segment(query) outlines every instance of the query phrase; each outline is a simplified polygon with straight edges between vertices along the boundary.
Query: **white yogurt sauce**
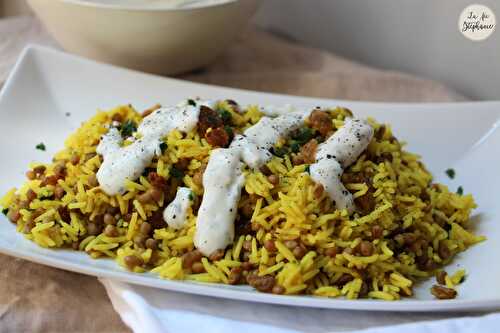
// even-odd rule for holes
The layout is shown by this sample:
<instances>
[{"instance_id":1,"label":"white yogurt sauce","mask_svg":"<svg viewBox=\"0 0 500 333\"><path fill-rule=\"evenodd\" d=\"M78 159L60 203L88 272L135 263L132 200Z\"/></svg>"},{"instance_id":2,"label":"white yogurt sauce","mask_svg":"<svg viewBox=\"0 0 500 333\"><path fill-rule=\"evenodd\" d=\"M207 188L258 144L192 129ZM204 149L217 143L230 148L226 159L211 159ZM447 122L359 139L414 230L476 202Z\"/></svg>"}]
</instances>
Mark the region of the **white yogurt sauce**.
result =
<instances>
[{"instance_id":1,"label":"white yogurt sauce","mask_svg":"<svg viewBox=\"0 0 500 333\"><path fill-rule=\"evenodd\" d=\"M279 115L275 118L263 116L257 124L247 129L243 135L237 135L229 147L225 149L220 148L212 151L203 178L204 194L197 218L194 244L203 254L208 255L231 244L234 239L234 222L244 180L244 176L242 170L244 163L257 170L272 158L270 150L278 140L301 126L312 110L299 110L289 106L280 108L261 108L265 114ZM160 154L160 139L175 129L187 132L193 129L198 122L199 108L202 104L212 108L215 102L198 102L196 108L185 102L174 107L162 108L154 112L143 120L137 131L143 136L127 147L121 147L123 140L117 128L112 128L102 138L96 151L104 157L104 161L97 173L97 178L102 189L109 195L123 192L125 179L136 179L151 162L155 154ZM322 185L338 209L346 209L352 212L354 208L354 200L342 183L340 178L345 168L352 164L366 148L373 136L373 128L363 119L345 119L345 125L319 146L316 155L316 162L310 166L311 178ZM184 187L180 187L173 202L164 210L164 219L172 228L181 228L185 225L187 211L191 203L190 197L191 191Z\"/></svg>"},{"instance_id":2,"label":"white yogurt sauce","mask_svg":"<svg viewBox=\"0 0 500 333\"><path fill-rule=\"evenodd\" d=\"M269 150L281 136L285 136L291 131L299 127L307 115L303 113L293 113L272 119L268 117L262 117L257 124L247 129L243 135L237 135L234 139L229 148L213 150L203 177L204 194L198 214L194 242L195 246L205 255L209 255L215 251L224 248L234 240L234 221L241 192L244 182L244 177L242 173L243 162L255 169L261 166L271 159L272 155Z\"/></svg>"},{"instance_id":3,"label":"white yogurt sauce","mask_svg":"<svg viewBox=\"0 0 500 333\"><path fill-rule=\"evenodd\" d=\"M192 202L192 192L190 188L184 187L178 187L175 199L166 207L163 213L163 217L166 223L171 227L175 229L180 229L184 227L187 221L187 214L188 210L191 206Z\"/></svg>"},{"instance_id":4,"label":"white yogurt sauce","mask_svg":"<svg viewBox=\"0 0 500 333\"><path fill-rule=\"evenodd\" d=\"M122 147L123 140L120 134L116 128L111 128L102 138L96 150L97 153L102 155L104 160L96 175L99 183L102 190L109 195L113 195L124 192L124 185L125 179L133 180L137 179L151 162L155 154L161 154L160 143L160 139L165 136L171 131L176 129L187 132L193 129L197 125L200 103L196 106L186 105L181 105L173 107L166 107L158 109L144 119L138 128L138 133L142 135L142 138L125 147Z\"/></svg>"},{"instance_id":5,"label":"white yogurt sauce","mask_svg":"<svg viewBox=\"0 0 500 333\"><path fill-rule=\"evenodd\" d=\"M354 209L354 201L352 195L344 186L341 181L343 170L351 164L356 161L359 156L366 148L370 142L373 136L373 129L365 120L349 118L345 120L344 125L323 143L319 145L316 155L316 162L310 166L310 173L311 177L314 181L323 185L330 198L334 201L337 209L346 209L351 213Z\"/></svg>"}]
</instances>

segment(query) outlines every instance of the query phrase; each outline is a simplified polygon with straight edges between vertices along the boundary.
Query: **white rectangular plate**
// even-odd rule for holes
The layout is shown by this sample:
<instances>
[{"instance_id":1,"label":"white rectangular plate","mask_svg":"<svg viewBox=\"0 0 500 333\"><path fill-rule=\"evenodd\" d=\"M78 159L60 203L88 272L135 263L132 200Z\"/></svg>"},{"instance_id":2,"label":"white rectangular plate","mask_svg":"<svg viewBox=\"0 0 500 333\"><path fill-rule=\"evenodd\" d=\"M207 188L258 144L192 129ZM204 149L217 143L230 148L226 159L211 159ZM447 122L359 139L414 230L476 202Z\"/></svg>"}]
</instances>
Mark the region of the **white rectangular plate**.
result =
<instances>
[{"instance_id":1,"label":"white rectangular plate","mask_svg":"<svg viewBox=\"0 0 500 333\"><path fill-rule=\"evenodd\" d=\"M437 311L478 310L500 308L500 265L496 265L496 254L500 254L500 206L496 203L500 179L500 131L495 130L495 124L500 115L500 102L486 102L447 104L400 104L357 102L296 97L239 90L193 83L148 75L94 62L60 52L39 47L31 47L26 49L0 94L0 176L0 193L23 183L29 161L47 162L55 152L63 147L64 139L99 108L106 109L121 104L131 103L140 110L156 103L168 105L184 99L198 96L209 99L230 98L242 103L275 104L293 104L299 106L343 106L351 108L358 116L370 116L392 125L397 137L409 143L407 149L423 155L424 162L439 181L446 183L455 190L460 184L467 193L473 193L479 206L472 217L478 220L477 233L488 236L488 240L459 255L449 267L449 272L463 266L468 272L467 280L459 286L459 295L455 300L437 301L428 293L434 279L417 285L415 298L393 301L328 299L308 296L279 296L255 292L250 287L207 284L163 280L151 274L136 274L125 271L112 260L93 260L84 253L67 250L50 250L41 248L24 238L4 216L0 216L0 252L43 264L91 275L115 279L136 284L183 292L249 301L324 308L388 311ZM447 179L443 171L450 167L457 169L454 181ZM40 142L46 143L47 151L42 152L34 148Z\"/></svg>"}]
</instances>

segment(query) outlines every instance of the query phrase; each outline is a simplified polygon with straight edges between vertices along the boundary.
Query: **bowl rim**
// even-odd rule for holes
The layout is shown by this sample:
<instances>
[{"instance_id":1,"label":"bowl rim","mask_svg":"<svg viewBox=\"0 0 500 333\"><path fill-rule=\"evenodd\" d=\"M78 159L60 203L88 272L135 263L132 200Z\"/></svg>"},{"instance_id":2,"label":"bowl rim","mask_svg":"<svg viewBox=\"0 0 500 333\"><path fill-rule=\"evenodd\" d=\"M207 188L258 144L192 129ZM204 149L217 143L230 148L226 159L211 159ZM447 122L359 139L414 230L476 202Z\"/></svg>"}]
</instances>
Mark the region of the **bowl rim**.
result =
<instances>
[{"instance_id":1,"label":"bowl rim","mask_svg":"<svg viewBox=\"0 0 500 333\"><path fill-rule=\"evenodd\" d=\"M93 2L85 0L57 0L60 2L68 4L92 8L110 10L138 11L143 11L145 12L150 11L161 12L159 11L172 12L178 12L199 10L203 9L212 8L216 8L228 6L244 0L226 0L222 2L218 3L208 4L192 7L184 7L174 8L165 6L149 7L140 4L136 5L131 5L109 4L101 2Z\"/></svg>"}]
</instances>

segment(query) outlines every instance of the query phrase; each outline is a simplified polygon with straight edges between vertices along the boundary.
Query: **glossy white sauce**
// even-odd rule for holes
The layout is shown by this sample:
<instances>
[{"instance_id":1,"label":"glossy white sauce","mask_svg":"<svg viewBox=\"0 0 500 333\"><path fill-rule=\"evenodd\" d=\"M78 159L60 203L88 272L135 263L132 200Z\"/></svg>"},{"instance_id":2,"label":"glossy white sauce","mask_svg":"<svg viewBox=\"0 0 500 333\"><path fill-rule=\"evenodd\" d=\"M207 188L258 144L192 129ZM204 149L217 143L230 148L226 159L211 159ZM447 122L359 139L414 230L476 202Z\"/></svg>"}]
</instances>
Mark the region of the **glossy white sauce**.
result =
<instances>
[{"instance_id":1,"label":"glossy white sauce","mask_svg":"<svg viewBox=\"0 0 500 333\"><path fill-rule=\"evenodd\" d=\"M188 209L191 207L193 194L190 188L184 187L179 187L177 190L176 196L172 202L166 207L163 213L163 217L166 223L171 227L175 229L180 229L184 227L187 222L187 215Z\"/></svg>"},{"instance_id":2,"label":"glossy white sauce","mask_svg":"<svg viewBox=\"0 0 500 333\"><path fill-rule=\"evenodd\" d=\"M323 185L330 198L334 201L337 209L346 209L351 213L354 209L354 201L352 195L344 186L341 181L341 177L344 169L356 161L359 156L366 148L370 142L373 136L373 129L365 120L354 118L347 118L343 126L318 147L316 155L316 162L310 166L310 173L311 177L314 181Z\"/></svg>"},{"instance_id":3,"label":"glossy white sauce","mask_svg":"<svg viewBox=\"0 0 500 333\"><path fill-rule=\"evenodd\" d=\"M109 195L114 195L125 191L124 185L125 179L133 180L137 179L151 162L154 156L161 154L160 144L161 138L167 135L172 130L177 129L186 132L192 130L197 124L199 112L199 105L195 106L187 105L181 105L173 107L166 107L158 109L144 119L138 127L138 132L142 137L126 147L122 147L123 140L120 134L116 128L111 128L101 139L96 151L103 156L104 160L96 175L100 186L103 191Z\"/></svg>"},{"instance_id":4,"label":"glossy white sauce","mask_svg":"<svg viewBox=\"0 0 500 333\"><path fill-rule=\"evenodd\" d=\"M272 155L269 150L281 136L285 136L291 131L301 126L306 115L302 113L293 113L272 119L268 117L262 117L257 124L247 129L243 135L237 135L228 149L217 149L212 152L207 167L203 176L204 194L200 208L198 212L194 244L203 254L208 255L219 249L223 249L234 241L234 222L244 180L242 172L243 162L252 168L257 169L271 159Z\"/></svg>"}]
</instances>

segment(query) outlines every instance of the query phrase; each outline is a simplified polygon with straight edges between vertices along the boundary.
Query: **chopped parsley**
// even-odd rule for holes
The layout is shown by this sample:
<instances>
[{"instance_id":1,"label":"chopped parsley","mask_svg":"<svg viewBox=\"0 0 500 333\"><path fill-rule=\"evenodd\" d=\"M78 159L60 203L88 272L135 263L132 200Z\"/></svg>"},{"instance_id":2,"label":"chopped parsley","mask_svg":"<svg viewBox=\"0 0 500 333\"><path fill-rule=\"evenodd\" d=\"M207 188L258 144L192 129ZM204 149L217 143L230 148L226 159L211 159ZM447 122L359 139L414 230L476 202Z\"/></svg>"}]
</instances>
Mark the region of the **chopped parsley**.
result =
<instances>
[{"instance_id":1,"label":"chopped parsley","mask_svg":"<svg viewBox=\"0 0 500 333\"><path fill-rule=\"evenodd\" d=\"M2 210L2 213L5 215L7 215L9 210L10 209L6 208Z\"/></svg>"},{"instance_id":2,"label":"chopped parsley","mask_svg":"<svg viewBox=\"0 0 500 333\"><path fill-rule=\"evenodd\" d=\"M163 154L168 147L167 143L165 142L161 142L160 145L161 153Z\"/></svg>"},{"instance_id":3,"label":"chopped parsley","mask_svg":"<svg viewBox=\"0 0 500 333\"><path fill-rule=\"evenodd\" d=\"M274 148L272 150L273 154L279 157L284 157L288 152L288 148L283 146L284 147Z\"/></svg>"},{"instance_id":4,"label":"chopped parsley","mask_svg":"<svg viewBox=\"0 0 500 333\"><path fill-rule=\"evenodd\" d=\"M188 99L187 102L187 104L192 106L196 106L196 104L195 100L191 99Z\"/></svg>"},{"instance_id":5,"label":"chopped parsley","mask_svg":"<svg viewBox=\"0 0 500 333\"><path fill-rule=\"evenodd\" d=\"M463 195L463 187L461 186L460 185L457 189L456 193L459 195Z\"/></svg>"},{"instance_id":6,"label":"chopped parsley","mask_svg":"<svg viewBox=\"0 0 500 333\"><path fill-rule=\"evenodd\" d=\"M47 150L46 149L46 147L44 143L40 143L36 145L36 149L43 151Z\"/></svg>"},{"instance_id":7,"label":"chopped parsley","mask_svg":"<svg viewBox=\"0 0 500 333\"><path fill-rule=\"evenodd\" d=\"M290 148L293 153L298 153L300 149L300 145L298 141L293 140L290 145Z\"/></svg>"},{"instance_id":8,"label":"chopped parsley","mask_svg":"<svg viewBox=\"0 0 500 333\"><path fill-rule=\"evenodd\" d=\"M298 130L293 137L293 139L297 141L301 145L306 143L307 142L311 139L312 139L314 134L312 129L308 127L303 127Z\"/></svg>"},{"instance_id":9,"label":"chopped parsley","mask_svg":"<svg viewBox=\"0 0 500 333\"><path fill-rule=\"evenodd\" d=\"M188 197L190 201L194 201L194 194L191 192Z\"/></svg>"},{"instance_id":10,"label":"chopped parsley","mask_svg":"<svg viewBox=\"0 0 500 333\"><path fill-rule=\"evenodd\" d=\"M455 175L455 170L450 168L451 169L447 169L445 172L447 176L451 179L454 179Z\"/></svg>"},{"instance_id":11,"label":"chopped parsley","mask_svg":"<svg viewBox=\"0 0 500 333\"><path fill-rule=\"evenodd\" d=\"M218 109L217 111L222 120L224 124L230 124L232 121L232 115L229 111L222 109Z\"/></svg>"},{"instance_id":12,"label":"chopped parsley","mask_svg":"<svg viewBox=\"0 0 500 333\"><path fill-rule=\"evenodd\" d=\"M309 175L310 173L310 165L307 165L305 168L305 173L306 171Z\"/></svg>"},{"instance_id":13,"label":"chopped parsley","mask_svg":"<svg viewBox=\"0 0 500 333\"><path fill-rule=\"evenodd\" d=\"M230 138L231 137L232 137L234 133L233 134L233 130L230 126L226 125L225 127L224 125L224 129Z\"/></svg>"},{"instance_id":14,"label":"chopped parsley","mask_svg":"<svg viewBox=\"0 0 500 333\"><path fill-rule=\"evenodd\" d=\"M184 175L183 171L179 169L174 166L172 166L170 170L170 174L175 178L180 179L182 179Z\"/></svg>"},{"instance_id":15,"label":"chopped parsley","mask_svg":"<svg viewBox=\"0 0 500 333\"><path fill-rule=\"evenodd\" d=\"M131 120L127 120L120 128L120 130L122 137L126 138L131 136L137 129L136 123L135 122Z\"/></svg>"}]
</instances>

